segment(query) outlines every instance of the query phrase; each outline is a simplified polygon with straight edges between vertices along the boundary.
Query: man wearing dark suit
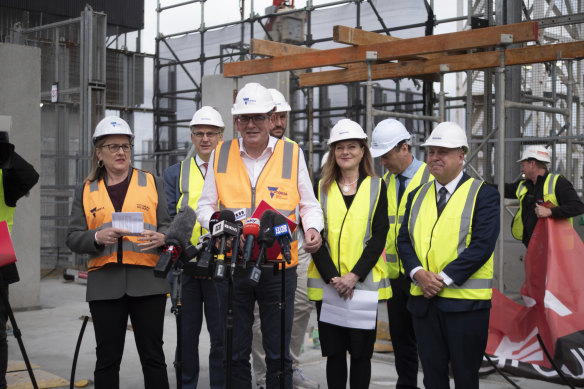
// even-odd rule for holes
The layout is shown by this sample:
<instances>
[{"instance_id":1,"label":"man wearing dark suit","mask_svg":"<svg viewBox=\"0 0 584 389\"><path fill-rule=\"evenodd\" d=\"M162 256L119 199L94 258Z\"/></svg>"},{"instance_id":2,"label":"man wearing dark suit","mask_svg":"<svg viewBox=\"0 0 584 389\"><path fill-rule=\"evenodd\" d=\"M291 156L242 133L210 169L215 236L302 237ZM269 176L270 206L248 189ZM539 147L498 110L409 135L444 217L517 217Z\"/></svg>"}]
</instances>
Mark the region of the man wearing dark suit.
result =
<instances>
[{"instance_id":1,"label":"man wearing dark suit","mask_svg":"<svg viewBox=\"0 0 584 389\"><path fill-rule=\"evenodd\" d=\"M427 164L435 180L422 185L409 194L403 223L398 236L398 253L403 262L405 270L413 281L410 298L407 305L412 315L424 376L425 388L449 388L449 363L452 370L456 388L470 389L479 387L478 373L487 341L492 289L493 267L493 254L499 231L499 195L496 189L463 173L464 158L469 149L465 132L456 123L444 122L437 126L423 145L429 148Z\"/></svg>"}]
</instances>

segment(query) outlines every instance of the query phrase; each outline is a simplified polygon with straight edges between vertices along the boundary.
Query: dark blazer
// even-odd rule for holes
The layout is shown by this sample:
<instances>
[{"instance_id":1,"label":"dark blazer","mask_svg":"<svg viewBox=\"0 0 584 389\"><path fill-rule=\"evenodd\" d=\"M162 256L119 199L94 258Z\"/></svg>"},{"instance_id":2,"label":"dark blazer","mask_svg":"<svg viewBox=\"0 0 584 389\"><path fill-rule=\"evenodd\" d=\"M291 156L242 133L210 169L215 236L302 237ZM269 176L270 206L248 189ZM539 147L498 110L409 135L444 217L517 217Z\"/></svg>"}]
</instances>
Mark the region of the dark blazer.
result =
<instances>
[{"instance_id":1,"label":"dark blazer","mask_svg":"<svg viewBox=\"0 0 584 389\"><path fill-rule=\"evenodd\" d=\"M468 247L462 252L460 256L446 266L443 270L457 285L461 285L486 262L494 251L500 228L499 218L500 212L500 197L498 192L493 186L483 185L479 190L473 215L471 241ZM405 273L408 277L411 271L418 266L423 266L416 254L411 242L408 230L408 221L412 200L421 186L409 194L407 201L403 224L400 229L397 241L398 254L404 265ZM436 296L438 308L446 312L459 312L490 308L491 304L490 300L472 300L445 298ZM408 303L408 309L415 315L421 316L425 314L430 300L422 296L411 296ZM456 189L471 177L464 173ZM421 222L425 222L422 217Z\"/></svg>"}]
</instances>

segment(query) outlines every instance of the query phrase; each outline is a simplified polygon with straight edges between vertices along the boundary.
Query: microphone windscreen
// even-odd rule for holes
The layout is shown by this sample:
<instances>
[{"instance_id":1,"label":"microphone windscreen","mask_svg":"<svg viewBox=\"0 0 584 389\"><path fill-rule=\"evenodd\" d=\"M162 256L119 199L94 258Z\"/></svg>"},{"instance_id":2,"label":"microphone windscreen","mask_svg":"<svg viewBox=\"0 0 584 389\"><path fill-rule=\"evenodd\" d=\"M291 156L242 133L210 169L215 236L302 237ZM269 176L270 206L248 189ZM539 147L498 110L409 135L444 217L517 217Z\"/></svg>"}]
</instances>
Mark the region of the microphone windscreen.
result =
<instances>
[{"instance_id":1,"label":"microphone windscreen","mask_svg":"<svg viewBox=\"0 0 584 389\"><path fill-rule=\"evenodd\" d=\"M218 221L222 221L224 220L233 223L235 223L235 215L233 211L229 210L222 210L221 212L220 210L218 217Z\"/></svg>"},{"instance_id":2,"label":"microphone windscreen","mask_svg":"<svg viewBox=\"0 0 584 389\"><path fill-rule=\"evenodd\" d=\"M214 226L219 220L219 216L220 212L216 211L211 216L209 222L209 231L212 231Z\"/></svg>"},{"instance_id":3,"label":"microphone windscreen","mask_svg":"<svg viewBox=\"0 0 584 389\"><path fill-rule=\"evenodd\" d=\"M260 232L257 241L264 244L268 247L272 247L275 242L275 234L273 229L274 225L274 219L277 213L271 210L266 210L262 215L260 219Z\"/></svg>"},{"instance_id":4,"label":"microphone windscreen","mask_svg":"<svg viewBox=\"0 0 584 389\"><path fill-rule=\"evenodd\" d=\"M167 233L165 237L165 243L167 244L178 245L183 248L189 243L196 220L196 215L194 210L189 206L181 208L170 225Z\"/></svg>"},{"instance_id":5,"label":"microphone windscreen","mask_svg":"<svg viewBox=\"0 0 584 389\"><path fill-rule=\"evenodd\" d=\"M284 216L280 214L276 214L274 217L274 226L284 225L284 223L287 227L287 220Z\"/></svg>"},{"instance_id":6,"label":"microphone windscreen","mask_svg":"<svg viewBox=\"0 0 584 389\"><path fill-rule=\"evenodd\" d=\"M246 221L246 222L243 227L243 232L244 236L251 235L252 235L256 238L257 238L260 231L260 227L259 220L255 218L251 218Z\"/></svg>"}]
</instances>

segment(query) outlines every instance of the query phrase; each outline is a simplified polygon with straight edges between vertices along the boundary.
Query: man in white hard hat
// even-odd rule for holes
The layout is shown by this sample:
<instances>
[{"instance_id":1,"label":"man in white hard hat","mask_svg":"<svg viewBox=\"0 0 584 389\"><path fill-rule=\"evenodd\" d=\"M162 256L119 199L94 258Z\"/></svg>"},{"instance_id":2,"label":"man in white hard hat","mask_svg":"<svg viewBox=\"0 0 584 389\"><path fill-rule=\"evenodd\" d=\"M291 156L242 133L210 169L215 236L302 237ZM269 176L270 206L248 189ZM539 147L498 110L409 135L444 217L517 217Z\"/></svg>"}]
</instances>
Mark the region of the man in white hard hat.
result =
<instances>
[{"instance_id":1,"label":"man in white hard hat","mask_svg":"<svg viewBox=\"0 0 584 389\"><path fill-rule=\"evenodd\" d=\"M402 123L394 119L386 119L377 124L373 131L370 150L373 158L379 157L382 164L388 171L383 178L387 186L388 212L390 226L385 247L388 271L391 282L393 296L387 303L390 334L394 350L396 370L398 375L397 388L417 388L418 364L418 358L417 345L411 315L406 307L410 294L411 282L409 278L404 272L403 264L397 254L396 242L398 233L401 226L408 194L417 187L434 179L426 164L418 160L411 152L408 142L412 137Z\"/></svg>"},{"instance_id":2,"label":"man in white hard hat","mask_svg":"<svg viewBox=\"0 0 584 389\"><path fill-rule=\"evenodd\" d=\"M449 388L449 365L457 388L479 389L479 372L487 342L492 290L493 268L493 254L499 232L499 194L495 188L469 176L463 172L464 158L468 150L466 134L455 122L444 122L437 126L423 145L428 148L427 164L435 179L415 189L408 196L403 222L398 237L398 252L407 273L413 281L409 300L407 306L412 315L424 377L425 388Z\"/></svg>"},{"instance_id":3,"label":"man in white hard hat","mask_svg":"<svg viewBox=\"0 0 584 389\"><path fill-rule=\"evenodd\" d=\"M323 217L321 208L315 197L302 153L297 144L280 140L269 135L270 123L275 106L270 92L260 84L248 83L238 92L232 110L236 127L242 137L221 143L212 155L213 168L208 172L196 212L198 221L206 228L212 214L219 209L245 209L247 217L251 216L259 204L263 200L292 220L296 219L295 210L298 205L305 236L304 250L309 253L314 253L322 243L320 232L323 228ZM274 275L273 264L262 268L261 278L255 287L251 286L247 277L234 279L233 302L234 327L233 331L232 376L233 388L251 388L251 378L250 355L252 338L253 309L256 299L259 305L264 349L266 353L267 379L267 388L279 387L278 373L280 366L280 315L279 304L281 289L281 274ZM286 264L285 277L285 292L286 313L285 322L285 388L292 389L292 366L288 351L293 318L293 308L296 285L296 268L298 260L297 241L291 243L291 264ZM222 314L225 318L228 285L225 281L216 283L220 294Z\"/></svg>"},{"instance_id":4,"label":"man in white hard hat","mask_svg":"<svg viewBox=\"0 0 584 389\"><path fill-rule=\"evenodd\" d=\"M527 247L539 218L549 217L570 219L584 213L584 205L570 182L560 174L549 173L548 165L551 161L549 149L541 145L530 145L525 148L521 158L517 162L521 163L521 168L524 178L514 183L505 185L505 198L519 198L520 206L514 217L512 225L512 235Z\"/></svg>"},{"instance_id":5,"label":"man in white hard hat","mask_svg":"<svg viewBox=\"0 0 584 389\"><path fill-rule=\"evenodd\" d=\"M183 274L182 283L182 388L189 389L197 388L199 372L199 357L198 353L199 339L204 314L210 337L209 369L210 389L223 389L225 382L225 374L223 368L223 346L224 328L219 309L219 296L215 284L212 280ZM195 209L201 195L206 174L210 168L209 163L211 154L222 137L225 125L219 112L211 106L204 106L196 111L190 123L190 135L192 143L196 149L196 154L192 157L171 166L164 171L165 192L170 215L173 219L180 209L188 206ZM192 233L191 242L194 246L199 243L199 237L207 232L197 220Z\"/></svg>"},{"instance_id":6,"label":"man in white hard hat","mask_svg":"<svg viewBox=\"0 0 584 389\"><path fill-rule=\"evenodd\" d=\"M319 384L306 376L299 364L299 359L309 318L314 305L307 297L307 271L312 257L304 249L304 237L301 230L298 235L298 246L297 287L295 294L294 309L294 316L290 344L290 357L292 361L293 376L292 377L294 389L319 389ZM252 355L253 368L257 389L265 388L266 375L265 354L263 350L262 335L260 330L259 309L257 303L254 312ZM270 136L289 142L296 142L284 136L287 126L287 116L291 108L282 93L276 89L270 88L269 91L272 97L275 107L270 126Z\"/></svg>"}]
</instances>

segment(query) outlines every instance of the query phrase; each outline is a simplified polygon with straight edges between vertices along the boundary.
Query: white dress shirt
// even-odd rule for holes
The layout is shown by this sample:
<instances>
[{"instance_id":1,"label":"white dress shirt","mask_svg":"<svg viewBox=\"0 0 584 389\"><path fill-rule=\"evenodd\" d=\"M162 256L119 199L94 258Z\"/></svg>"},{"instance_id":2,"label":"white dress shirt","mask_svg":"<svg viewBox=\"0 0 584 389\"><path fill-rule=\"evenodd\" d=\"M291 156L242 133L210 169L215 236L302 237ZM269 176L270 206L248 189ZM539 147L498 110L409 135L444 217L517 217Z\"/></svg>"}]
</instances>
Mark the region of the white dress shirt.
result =
<instances>
[{"instance_id":1,"label":"white dress shirt","mask_svg":"<svg viewBox=\"0 0 584 389\"><path fill-rule=\"evenodd\" d=\"M323 230L324 224L322 210L318 201L315 196L311 181L303 155L302 150L299 151L298 188L300 196L299 211L303 226L305 231L312 228L319 232ZM214 175L214 169L210 168L207 173L201 196L198 202L196 213L197 219L203 227L208 229L208 225L211 215L218 210L218 193ZM251 157L246 151L241 138L239 138L240 151L240 155L244 164L251 184L254 188L262 171L272 154L278 139L270 135L268 144L266 148L258 158ZM214 165L215 157L215 150L210 156L211 165Z\"/></svg>"},{"instance_id":2,"label":"white dress shirt","mask_svg":"<svg viewBox=\"0 0 584 389\"><path fill-rule=\"evenodd\" d=\"M462 170L452 181L445 185L440 184L436 179L434 180L436 193L436 198L438 199L440 188L445 187L447 191L446 196L446 201L448 201L458 185L463 175ZM443 281L447 286L452 284L453 280L445 273L442 270L439 274L443 279ZM424 268L421 266L416 266L410 273L410 277L415 284L417 284L414 278L415 273Z\"/></svg>"},{"instance_id":3,"label":"white dress shirt","mask_svg":"<svg viewBox=\"0 0 584 389\"><path fill-rule=\"evenodd\" d=\"M205 177L206 174L208 169L208 164L206 168L204 165L206 162L199 157L199 155L195 155L195 161L197 165L200 169L204 177Z\"/></svg>"}]
</instances>

